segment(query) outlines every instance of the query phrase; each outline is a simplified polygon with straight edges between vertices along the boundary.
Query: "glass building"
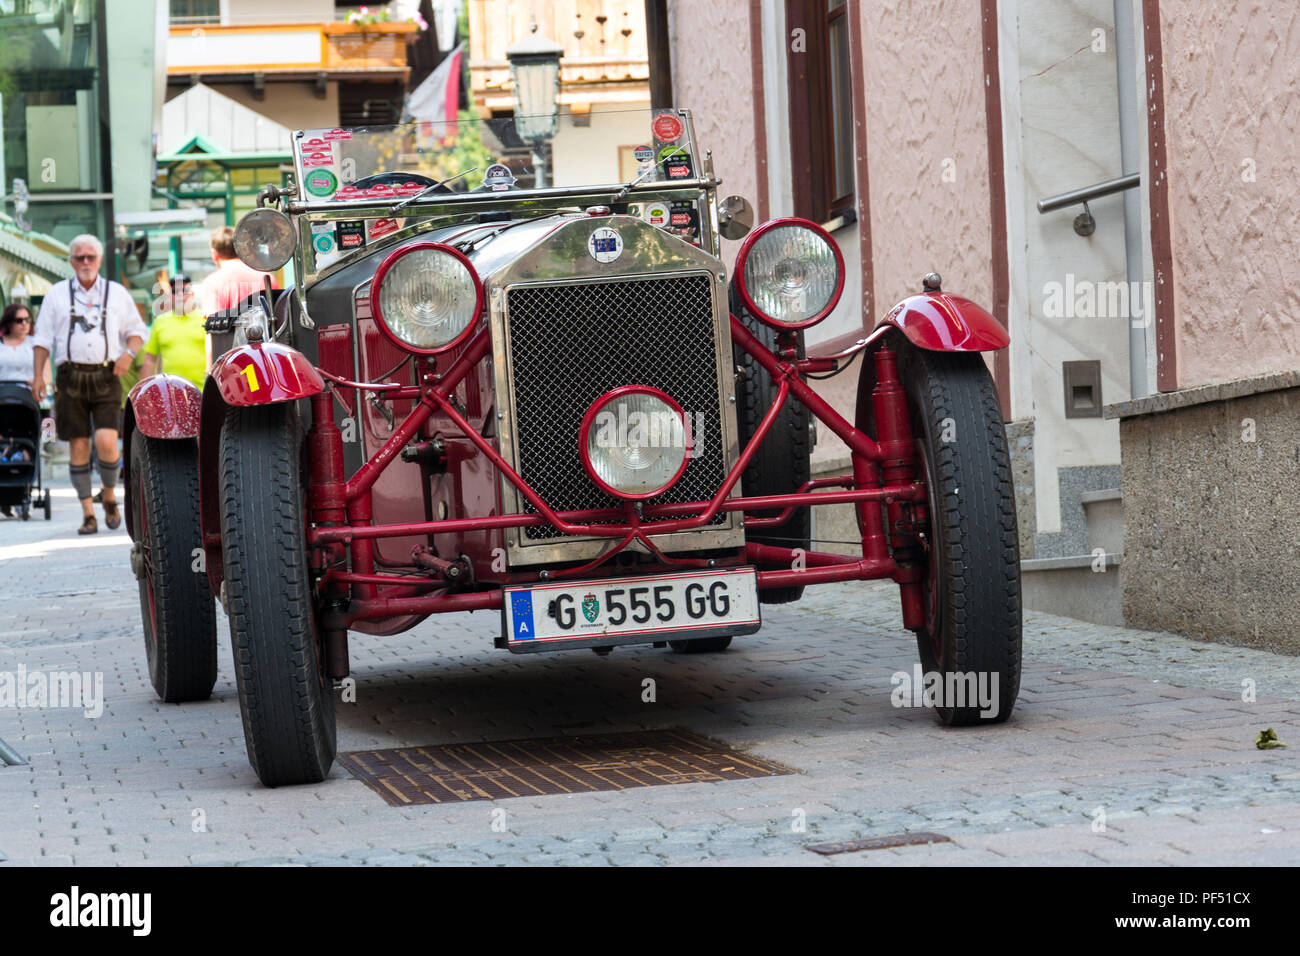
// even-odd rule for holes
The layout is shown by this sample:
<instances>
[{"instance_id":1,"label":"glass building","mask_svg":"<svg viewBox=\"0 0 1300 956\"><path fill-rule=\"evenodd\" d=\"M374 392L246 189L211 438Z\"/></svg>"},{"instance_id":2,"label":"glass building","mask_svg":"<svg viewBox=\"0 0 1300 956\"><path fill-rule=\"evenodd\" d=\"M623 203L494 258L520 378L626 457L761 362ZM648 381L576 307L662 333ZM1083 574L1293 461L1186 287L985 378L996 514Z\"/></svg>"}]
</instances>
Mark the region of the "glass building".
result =
<instances>
[{"instance_id":1,"label":"glass building","mask_svg":"<svg viewBox=\"0 0 1300 956\"><path fill-rule=\"evenodd\" d=\"M109 154L109 108L106 73L105 6L104 0L0 0L0 161L5 195L12 194L14 179L24 180L31 198L25 216L31 232L45 234L64 243L79 233L91 233L108 240L113 222L111 168ZM115 258L109 254L104 268L115 277Z\"/></svg>"}]
</instances>

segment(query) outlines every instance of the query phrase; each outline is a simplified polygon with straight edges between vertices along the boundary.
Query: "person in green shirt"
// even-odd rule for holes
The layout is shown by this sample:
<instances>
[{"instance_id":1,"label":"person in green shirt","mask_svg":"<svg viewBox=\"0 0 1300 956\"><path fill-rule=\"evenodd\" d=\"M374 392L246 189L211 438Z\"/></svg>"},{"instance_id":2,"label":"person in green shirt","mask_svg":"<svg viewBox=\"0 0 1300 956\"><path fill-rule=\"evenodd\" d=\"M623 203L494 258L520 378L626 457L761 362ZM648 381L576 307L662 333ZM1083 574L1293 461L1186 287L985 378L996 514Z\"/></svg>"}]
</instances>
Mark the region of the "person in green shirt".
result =
<instances>
[{"instance_id":1,"label":"person in green shirt","mask_svg":"<svg viewBox=\"0 0 1300 956\"><path fill-rule=\"evenodd\" d=\"M207 372L205 345L204 317L198 309L190 281L186 276L177 274L171 281L171 309L158 316L151 325L151 334L142 352L144 358L142 378L161 371L186 378L202 390Z\"/></svg>"}]
</instances>

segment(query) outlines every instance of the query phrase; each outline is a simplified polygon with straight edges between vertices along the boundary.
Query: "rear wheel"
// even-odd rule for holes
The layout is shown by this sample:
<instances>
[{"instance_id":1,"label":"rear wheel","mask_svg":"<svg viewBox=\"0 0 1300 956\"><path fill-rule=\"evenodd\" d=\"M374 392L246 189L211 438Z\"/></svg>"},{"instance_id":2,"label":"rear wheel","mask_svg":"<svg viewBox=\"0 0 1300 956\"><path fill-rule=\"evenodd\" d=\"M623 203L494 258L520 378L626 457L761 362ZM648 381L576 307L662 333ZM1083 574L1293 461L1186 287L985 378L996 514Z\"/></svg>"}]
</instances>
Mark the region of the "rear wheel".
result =
<instances>
[{"instance_id":1,"label":"rear wheel","mask_svg":"<svg viewBox=\"0 0 1300 956\"><path fill-rule=\"evenodd\" d=\"M303 434L297 411L291 404L229 409L220 439L220 490L225 588L238 690L249 759L261 782L270 787L323 781L332 764L337 746L332 682L326 677L319 633L315 620L306 547L305 484L302 468Z\"/></svg>"},{"instance_id":2,"label":"rear wheel","mask_svg":"<svg viewBox=\"0 0 1300 956\"><path fill-rule=\"evenodd\" d=\"M138 578L145 646L151 682L160 699L169 703L202 700L209 698L217 676L215 603L205 574L194 567L194 552L202 542L199 513L197 447L193 439L173 440L152 439L137 430L131 437L129 488L133 543L132 564Z\"/></svg>"},{"instance_id":3,"label":"rear wheel","mask_svg":"<svg viewBox=\"0 0 1300 956\"><path fill-rule=\"evenodd\" d=\"M810 478L811 418L806 407L791 394L742 476L742 490L746 497L786 494L798 491ZM744 448L773 404L778 390L767 371L737 345L734 349L734 362L741 371L736 382L737 416L740 449ZM788 521L769 530L745 534L747 541L806 551L811 549L811 508L797 507ZM777 345L777 331L748 315L733 297L732 309L764 346L775 352ZM797 601L803 594L803 586L762 589L759 594L763 604L782 604ZM789 565L759 562L759 570L790 570ZM779 509L751 513L756 517L773 517L781 513Z\"/></svg>"},{"instance_id":4,"label":"rear wheel","mask_svg":"<svg viewBox=\"0 0 1300 956\"><path fill-rule=\"evenodd\" d=\"M895 333L886 341L898 354L899 375L908 400L912 428L928 489L929 532L925 544L925 576L922 583L925 623L916 633L922 669L942 675L945 689L961 692L941 696L937 711L944 724L959 725L1005 721L1017 700L1021 670L1021 591L1016 511L1009 453L997 394L987 367L979 354L934 352L917 348ZM860 414L866 412L868 434L876 435L870 402L860 396Z\"/></svg>"}]
</instances>

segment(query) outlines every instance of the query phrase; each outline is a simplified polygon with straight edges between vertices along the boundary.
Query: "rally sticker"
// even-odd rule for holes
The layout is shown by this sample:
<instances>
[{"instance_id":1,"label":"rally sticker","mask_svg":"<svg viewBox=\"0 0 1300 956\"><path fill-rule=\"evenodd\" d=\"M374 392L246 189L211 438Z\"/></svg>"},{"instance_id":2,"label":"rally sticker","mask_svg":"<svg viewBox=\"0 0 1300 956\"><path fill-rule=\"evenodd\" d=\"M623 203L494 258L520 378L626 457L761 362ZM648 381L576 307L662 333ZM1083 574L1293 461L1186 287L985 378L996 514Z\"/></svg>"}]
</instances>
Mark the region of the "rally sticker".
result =
<instances>
[{"instance_id":1,"label":"rally sticker","mask_svg":"<svg viewBox=\"0 0 1300 956\"><path fill-rule=\"evenodd\" d=\"M656 139L662 142L674 142L682 136L684 129L681 121L673 112L665 112L657 115L652 122L652 130Z\"/></svg>"},{"instance_id":2,"label":"rally sticker","mask_svg":"<svg viewBox=\"0 0 1300 956\"><path fill-rule=\"evenodd\" d=\"M305 168L312 168L332 165L334 161L332 150L325 149L308 152L304 152L302 156L302 163Z\"/></svg>"},{"instance_id":3,"label":"rally sticker","mask_svg":"<svg viewBox=\"0 0 1300 956\"><path fill-rule=\"evenodd\" d=\"M634 157L637 162L641 164L652 162L654 158L654 152L652 147L648 145L640 145L634 148Z\"/></svg>"},{"instance_id":4,"label":"rally sticker","mask_svg":"<svg viewBox=\"0 0 1300 956\"><path fill-rule=\"evenodd\" d=\"M363 220L354 220L352 221L339 221L336 225L336 235L339 248L343 250L349 250L361 248L365 245L365 224Z\"/></svg>"},{"instance_id":5,"label":"rally sticker","mask_svg":"<svg viewBox=\"0 0 1300 956\"><path fill-rule=\"evenodd\" d=\"M509 167L503 164L498 163L490 165L485 173L483 184L494 191L508 190L517 182Z\"/></svg>"},{"instance_id":6,"label":"rally sticker","mask_svg":"<svg viewBox=\"0 0 1300 956\"><path fill-rule=\"evenodd\" d=\"M689 152L679 145L665 146L660 152L659 159L662 164L666 177L670 179L689 179L693 171Z\"/></svg>"},{"instance_id":7,"label":"rally sticker","mask_svg":"<svg viewBox=\"0 0 1300 956\"><path fill-rule=\"evenodd\" d=\"M311 195L324 198L333 195L338 187L338 179L330 169L317 169L305 174L305 183L306 189Z\"/></svg>"},{"instance_id":8,"label":"rally sticker","mask_svg":"<svg viewBox=\"0 0 1300 956\"><path fill-rule=\"evenodd\" d=\"M353 138L352 131L339 128L336 128L323 131L323 136L325 140L330 141L349 140Z\"/></svg>"},{"instance_id":9,"label":"rally sticker","mask_svg":"<svg viewBox=\"0 0 1300 956\"><path fill-rule=\"evenodd\" d=\"M619 258L623 250L623 239L616 229L609 227L602 227L594 230L588 241L588 251L597 262L606 263L613 262Z\"/></svg>"},{"instance_id":10,"label":"rally sticker","mask_svg":"<svg viewBox=\"0 0 1300 956\"><path fill-rule=\"evenodd\" d=\"M643 214L644 220L649 224L660 227L665 226L669 221L669 208L665 203L659 202L651 202L646 204Z\"/></svg>"},{"instance_id":11,"label":"rally sticker","mask_svg":"<svg viewBox=\"0 0 1300 956\"><path fill-rule=\"evenodd\" d=\"M327 254L335 250L335 238L333 230L329 223L312 224L312 244L315 251L320 254Z\"/></svg>"},{"instance_id":12,"label":"rally sticker","mask_svg":"<svg viewBox=\"0 0 1300 956\"><path fill-rule=\"evenodd\" d=\"M369 242L391 234L399 230L404 223L404 219L390 218L369 220L366 234Z\"/></svg>"}]
</instances>

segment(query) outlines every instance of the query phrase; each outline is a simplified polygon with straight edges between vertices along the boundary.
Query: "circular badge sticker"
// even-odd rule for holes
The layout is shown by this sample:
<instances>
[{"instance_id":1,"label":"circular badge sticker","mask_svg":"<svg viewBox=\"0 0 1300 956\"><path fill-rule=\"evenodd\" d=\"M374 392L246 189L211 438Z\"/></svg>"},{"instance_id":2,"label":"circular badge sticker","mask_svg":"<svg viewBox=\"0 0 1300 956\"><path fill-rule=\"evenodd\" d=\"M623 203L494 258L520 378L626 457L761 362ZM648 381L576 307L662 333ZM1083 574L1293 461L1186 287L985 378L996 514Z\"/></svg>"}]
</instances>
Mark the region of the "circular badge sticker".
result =
<instances>
[{"instance_id":1,"label":"circular badge sticker","mask_svg":"<svg viewBox=\"0 0 1300 956\"><path fill-rule=\"evenodd\" d=\"M588 241L588 251L597 262L606 263L613 262L619 258L623 250L623 239L616 229L609 227L602 227L593 231Z\"/></svg>"},{"instance_id":2,"label":"circular badge sticker","mask_svg":"<svg viewBox=\"0 0 1300 956\"><path fill-rule=\"evenodd\" d=\"M641 145L634 148L634 158L639 163L647 163L653 161L655 155L652 147L648 145Z\"/></svg>"},{"instance_id":3,"label":"circular badge sticker","mask_svg":"<svg viewBox=\"0 0 1300 956\"><path fill-rule=\"evenodd\" d=\"M490 165L485 173L483 184L494 190L507 189L515 184L516 180L508 166L499 163Z\"/></svg>"},{"instance_id":4,"label":"circular badge sticker","mask_svg":"<svg viewBox=\"0 0 1300 956\"><path fill-rule=\"evenodd\" d=\"M666 204L658 202L651 202L646 205L643 215L644 220L648 223L655 226L663 226L667 224L669 219L669 211Z\"/></svg>"},{"instance_id":5,"label":"circular badge sticker","mask_svg":"<svg viewBox=\"0 0 1300 956\"><path fill-rule=\"evenodd\" d=\"M333 250L334 246L334 239L332 235L326 234L317 234L313 239L313 244L317 252L322 253L327 253Z\"/></svg>"},{"instance_id":6,"label":"circular badge sticker","mask_svg":"<svg viewBox=\"0 0 1300 956\"><path fill-rule=\"evenodd\" d=\"M652 123L652 130L656 138L662 142L670 142L675 141L681 137L683 132L683 126L681 121L674 113L661 113L655 117Z\"/></svg>"},{"instance_id":7,"label":"circular badge sticker","mask_svg":"<svg viewBox=\"0 0 1300 956\"><path fill-rule=\"evenodd\" d=\"M327 197L332 195L338 187L338 180L331 170L325 169L318 169L306 174L306 188L309 193L318 197Z\"/></svg>"}]
</instances>

